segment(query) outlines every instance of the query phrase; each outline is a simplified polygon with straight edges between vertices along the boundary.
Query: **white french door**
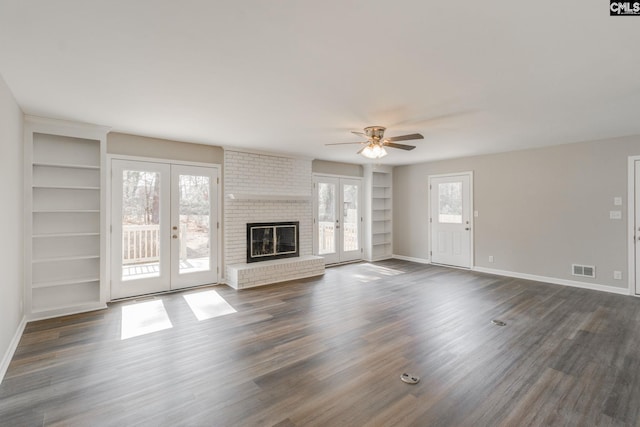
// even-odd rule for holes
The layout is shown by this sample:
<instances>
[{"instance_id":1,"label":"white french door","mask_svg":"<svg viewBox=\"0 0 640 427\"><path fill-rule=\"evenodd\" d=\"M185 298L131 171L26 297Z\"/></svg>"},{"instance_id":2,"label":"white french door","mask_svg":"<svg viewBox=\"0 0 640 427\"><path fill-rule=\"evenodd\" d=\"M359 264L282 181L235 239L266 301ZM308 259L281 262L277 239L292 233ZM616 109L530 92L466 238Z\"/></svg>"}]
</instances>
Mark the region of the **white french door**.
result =
<instances>
[{"instance_id":1,"label":"white french door","mask_svg":"<svg viewBox=\"0 0 640 427\"><path fill-rule=\"evenodd\" d=\"M430 255L432 263L449 265L458 267L471 268L472 237L471 224L472 199L471 194L471 173L463 173L461 174L429 177L430 209Z\"/></svg>"},{"instance_id":2,"label":"white french door","mask_svg":"<svg viewBox=\"0 0 640 427\"><path fill-rule=\"evenodd\" d=\"M217 168L190 166L140 161L120 160L114 159L112 163L111 244L111 299L159 292L217 282Z\"/></svg>"},{"instance_id":3,"label":"white french door","mask_svg":"<svg viewBox=\"0 0 640 427\"><path fill-rule=\"evenodd\" d=\"M633 219L633 231L631 234L633 237L633 247L631 252L633 253L633 260L632 264L635 275L635 282L634 291L635 295L640 295L640 160L634 160L634 167L633 194L634 205L633 208L634 212Z\"/></svg>"},{"instance_id":4,"label":"white french door","mask_svg":"<svg viewBox=\"0 0 640 427\"><path fill-rule=\"evenodd\" d=\"M329 264L362 259L361 230L361 180L357 179L322 176L314 176L314 253L325 258L325 263Z\"/></svg>"}]
</instances>

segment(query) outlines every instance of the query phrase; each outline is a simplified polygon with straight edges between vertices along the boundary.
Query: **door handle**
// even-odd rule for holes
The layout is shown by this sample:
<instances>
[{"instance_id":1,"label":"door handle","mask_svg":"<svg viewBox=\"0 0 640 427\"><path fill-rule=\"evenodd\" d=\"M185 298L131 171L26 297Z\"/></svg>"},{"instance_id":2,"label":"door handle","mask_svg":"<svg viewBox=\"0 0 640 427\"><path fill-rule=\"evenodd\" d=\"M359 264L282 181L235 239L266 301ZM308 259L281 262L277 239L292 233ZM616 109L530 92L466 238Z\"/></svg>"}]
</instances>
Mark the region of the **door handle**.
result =
<instances>
[{"instance_id":1,"label":"door handle","mask_svg":"<svg viewBox=\"0 0 640 427\"><path fill-rule=\"evenodd\" d=\"M178 236L174 234L173 236L172 234L172 238L174 239L177 239L178 237Z\"/></svg>"},{"instance_id":2,"label":"door handle","mask_svg":"<svg viewBox=\"0 0 640 427\"><path fill-rule=\"evenodd\" d=\"M471 229L468 227L466 227L465 230L468 231Z\"/></svg>"}]
</instances>

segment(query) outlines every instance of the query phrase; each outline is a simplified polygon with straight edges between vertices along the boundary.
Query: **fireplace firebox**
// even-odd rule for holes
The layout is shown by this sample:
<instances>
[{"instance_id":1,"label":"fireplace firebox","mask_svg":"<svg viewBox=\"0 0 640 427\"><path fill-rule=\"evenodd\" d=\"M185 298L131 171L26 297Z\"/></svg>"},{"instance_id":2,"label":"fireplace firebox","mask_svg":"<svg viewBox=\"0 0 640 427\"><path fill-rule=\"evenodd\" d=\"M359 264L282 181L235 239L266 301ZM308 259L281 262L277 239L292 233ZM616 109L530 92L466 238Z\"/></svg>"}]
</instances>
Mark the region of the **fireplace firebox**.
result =
<instances>
[{"instance_id":1,"label":"fireplace firebox","mask_svg":"<svg viewBox=\"0 0 640 427\"><path fill-rule=\"evenodd\" d=\"M271 223L247 223L247 263L299 256L299 222L275 222Z\"/></svg>"}]
</instances>

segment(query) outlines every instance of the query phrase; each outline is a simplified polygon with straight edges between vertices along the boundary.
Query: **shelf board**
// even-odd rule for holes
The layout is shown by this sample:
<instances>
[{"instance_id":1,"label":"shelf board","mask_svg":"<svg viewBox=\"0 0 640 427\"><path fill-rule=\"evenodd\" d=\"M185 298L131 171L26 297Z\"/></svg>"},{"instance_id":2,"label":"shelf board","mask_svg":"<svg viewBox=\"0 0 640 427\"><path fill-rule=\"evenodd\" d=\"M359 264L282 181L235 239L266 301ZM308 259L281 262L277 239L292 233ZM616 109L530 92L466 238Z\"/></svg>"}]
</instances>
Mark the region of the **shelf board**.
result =
<instances>
[{"instance_id":1,"label":"shelf board","mask_svg":"<svg viewBox=\"0 0 640 427\"><path fill-rule=\"evenodd\" d=\"M85 210L81 209L73 210L53 210L40 209L36 210L33 210L33 213L98 213L101 211L99 210Z\"/></svg>"},{"instance_id":2,"label":"shelf board","mask_svg":"<svg viewBox=\"0 0 640 427\"><path fill-rule=\"evenodd\" d=\"M46 162L33 162L32 165L35 166L40 166L51 167L64 168L87 169L92 169L99 170L101 166L97 165L90 165L68 164L60 163Z\"/></svg>"},{"instance_id":3,"label":"shelf board","mask_svg":"<svg viewBox=\"0 0 640 427\"><path fill-rule=\"evenodd\" d=\"M68 237L73 237L94 236L98 236L101 234L98 232L72 232L68 233L55 233L35 234L31 236L34 238L47 238Z\"/></svg>"},{"instance_id":4,"label":"shelf board","mask_svg":"<svg viewBox=\"0 0 640 427\"><path fill-rule=\"evenodd\" d=\"M100 187L78 186L65 186L59 185L61 186L49 185L33 185L34 190L35 189L59 189L80 190L100 190Z\"/></svg>"},{"instance_id":5,"label":"shelf board","mask_svg":"<svg viewBox=\"0 0 640 427\"><path fill-rule=\"evenodd\" d=\"M90 282L99 282L101 278L97 277L86 277L88 278L83 278L60 280L40 282L36 282L32 283L31 288L33 289L37 289L70 285L83 283Z\"/></svg>"},{"instance_id":6,"label":"shelf board","mask_svg":"<svg viewBox=\"0 0 640 427\"><path fill-rule=\"evenodd\" d=\"M60 261L71 261L89 259L96 259L101 257L98 255L80 255L78 256L71 256L55 257L35 259L32 260L32 263L59 262Z\"/></svg>"}]
</instances>

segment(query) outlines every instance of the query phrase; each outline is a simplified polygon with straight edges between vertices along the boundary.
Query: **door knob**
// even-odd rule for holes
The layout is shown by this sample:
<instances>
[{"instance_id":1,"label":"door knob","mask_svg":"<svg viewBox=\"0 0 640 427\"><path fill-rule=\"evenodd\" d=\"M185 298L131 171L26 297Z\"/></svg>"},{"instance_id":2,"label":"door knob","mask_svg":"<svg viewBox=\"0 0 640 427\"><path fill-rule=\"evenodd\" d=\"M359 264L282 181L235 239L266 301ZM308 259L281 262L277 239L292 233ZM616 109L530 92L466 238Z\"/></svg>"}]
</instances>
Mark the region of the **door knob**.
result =
<instances>
[{"instance_id":1,"label":"door knob","mask_svg":"<svg viewBox=\"0 0 640 427\"><path fill-rule=\"evenodd\" d=\"M471 229L468 227L466 227L465 230L468 231Z\"/></svg>"},{"instance_id":2,"label":"door knob","mask_svg":"<svg viewBox=\"0 0 640 427\"><path fill-rule=\"evenodd\" d=\"M172 228L173 230L177 230L179 228L177 226L173 226Z\"/></svg>"},{"instance_id":3,"label":"door knob","mask_svg":"<svg viewBox=\"0 0 640 427\"><path fill-rule=\"evenodd\" d=\"M172 238L177 239L178 237L178 236L174 234L173 236L172 234Z\"/></svg>"}]
</instances>

